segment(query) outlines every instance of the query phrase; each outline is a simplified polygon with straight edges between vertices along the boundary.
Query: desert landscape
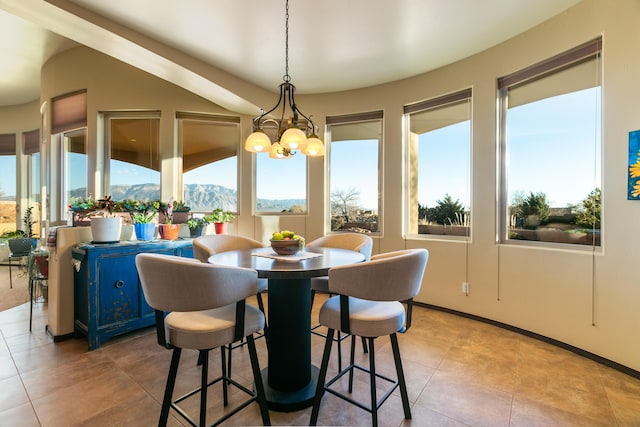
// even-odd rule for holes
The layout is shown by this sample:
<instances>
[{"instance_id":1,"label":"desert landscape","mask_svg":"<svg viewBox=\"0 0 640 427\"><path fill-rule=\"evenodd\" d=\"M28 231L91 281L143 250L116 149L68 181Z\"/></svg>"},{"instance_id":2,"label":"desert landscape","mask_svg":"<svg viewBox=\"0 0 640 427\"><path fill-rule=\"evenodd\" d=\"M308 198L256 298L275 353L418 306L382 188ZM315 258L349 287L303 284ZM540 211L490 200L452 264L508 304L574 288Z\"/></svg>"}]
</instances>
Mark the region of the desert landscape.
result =
<instances>
[{"instance_id":1,"label":"desert landscape","mask_svg":"<svg viewBox=\"0 0 640 427\"><path fill-rule=\"evenodd\" d=\"M8 231L12 231L16 230L16 201L0 201L0 235Z\"/></svg>"}]
</instances>

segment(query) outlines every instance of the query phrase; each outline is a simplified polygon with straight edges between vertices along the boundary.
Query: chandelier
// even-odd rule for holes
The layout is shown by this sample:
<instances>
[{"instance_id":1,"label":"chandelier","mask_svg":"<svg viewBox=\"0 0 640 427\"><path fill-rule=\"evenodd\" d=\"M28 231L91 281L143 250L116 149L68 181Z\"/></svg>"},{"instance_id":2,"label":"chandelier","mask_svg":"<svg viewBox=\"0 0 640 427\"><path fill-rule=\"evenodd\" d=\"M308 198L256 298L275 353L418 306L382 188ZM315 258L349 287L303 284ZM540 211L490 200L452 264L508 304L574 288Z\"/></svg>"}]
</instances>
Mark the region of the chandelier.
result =
<instances>
[{"instance_id":1,"label":"chandelier","mask_svg":"<svg viewBox=\"0 0 640 427\"><path fill-rule=\"evenodd\" d=\"M279 87L280 93L277 104L268 111L261 109L262 114L253 119L253 132L247 138L245 142L245 150L252 152L269 152L269 157L277 159L288 159L298 150L308 156L324 156L324 147L323 143L316 134L317 128L311 119L300 111L296 105L294 96L295 87L291 82L291 77L289 73L289 49L288 45L289 19L289 2L286 0L285 27L285 74ZM271 139L265 132L265 128L275 130L276 141L272 143ZM271 113L280 109L280 120L266 117Z\"/></svg>"}]
</instances>

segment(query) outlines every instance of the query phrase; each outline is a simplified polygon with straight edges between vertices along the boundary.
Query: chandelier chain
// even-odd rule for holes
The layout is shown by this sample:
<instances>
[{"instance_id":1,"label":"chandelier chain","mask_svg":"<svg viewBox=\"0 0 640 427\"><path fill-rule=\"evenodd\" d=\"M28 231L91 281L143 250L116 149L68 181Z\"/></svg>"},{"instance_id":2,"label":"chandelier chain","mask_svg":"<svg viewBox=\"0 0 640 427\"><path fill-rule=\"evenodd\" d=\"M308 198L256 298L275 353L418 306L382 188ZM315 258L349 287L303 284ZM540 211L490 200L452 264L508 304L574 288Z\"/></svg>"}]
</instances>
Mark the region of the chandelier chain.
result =
<instances>
[{"instance_id":1,"label":"chandelier chain","mask_svg":"<svg viewBox=\"0 0 640 427\"><path fill-rule=\"evenodd\" d=\"M289 4L288 0L286 0L285 17L285 74L282 79L286 82L290 82L291 78L289 74Z\"/></svg>"}]
</instances>

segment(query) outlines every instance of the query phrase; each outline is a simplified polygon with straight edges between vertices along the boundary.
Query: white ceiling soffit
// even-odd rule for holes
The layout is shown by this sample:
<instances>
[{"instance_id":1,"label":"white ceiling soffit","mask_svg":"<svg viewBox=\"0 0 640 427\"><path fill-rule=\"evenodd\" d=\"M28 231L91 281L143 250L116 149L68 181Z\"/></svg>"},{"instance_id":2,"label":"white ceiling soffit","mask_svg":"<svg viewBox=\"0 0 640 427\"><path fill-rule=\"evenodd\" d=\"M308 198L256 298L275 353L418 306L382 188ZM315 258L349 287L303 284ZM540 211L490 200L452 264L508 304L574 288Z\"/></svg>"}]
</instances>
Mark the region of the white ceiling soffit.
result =
<instances>
[{"instance_id":1,"label":"white ceiling soffit","mask_svg":"<svg viewBox=\"0 0 640 427\"><path fill-rule=\"evenodd\" d=\"M238 110L256 109L222 86L233 88L245 81L271 92L276 91L285 72L284 0L193 0L186 2L171 0L0 0L0 7L40 26L110 55L195 92L224 106ZM323 93L369 86L417 75L446 65L491 47L549 19L576 4L580 0L291 0L289 6L289 73L299 93Z\"/></svg>"}]
</instances>

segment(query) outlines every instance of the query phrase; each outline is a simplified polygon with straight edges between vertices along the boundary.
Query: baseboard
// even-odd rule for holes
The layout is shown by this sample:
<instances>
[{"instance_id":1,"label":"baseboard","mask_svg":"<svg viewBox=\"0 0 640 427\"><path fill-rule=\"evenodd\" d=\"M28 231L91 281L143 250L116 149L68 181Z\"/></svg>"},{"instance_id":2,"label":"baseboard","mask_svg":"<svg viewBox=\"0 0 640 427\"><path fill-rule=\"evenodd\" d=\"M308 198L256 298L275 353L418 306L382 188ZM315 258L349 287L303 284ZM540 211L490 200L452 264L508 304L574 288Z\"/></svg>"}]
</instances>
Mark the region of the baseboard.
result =
<instances>
[{"instance_id":1,"label":"baseboard","mask_svg":"<svg viewBox=\"0 0 640 427\"><path fill-rule=\"evenodd\" d=\"M581 356L589 359L638 379L640 379L640 371L635 370L626 366L598 355L568 344L533 332L500 322L479 316L447 308L414 301L414 305L420 306L426 308L441 311L482 322L530 337L572 352Z\"/></svg>"},{"instance_id":2,"label":"baseboard","mask_svg":"<svg viewBox=\"0 0 640 427\"><path fill-rule=\"evenodd\" d=\"M54 332L50 329L49 325L46 325L45 330L48 336L52 339L54 343L70 339L74 337L74 333L72 333L61 335L54 335Z\"/></svg>"}]
</instances>

